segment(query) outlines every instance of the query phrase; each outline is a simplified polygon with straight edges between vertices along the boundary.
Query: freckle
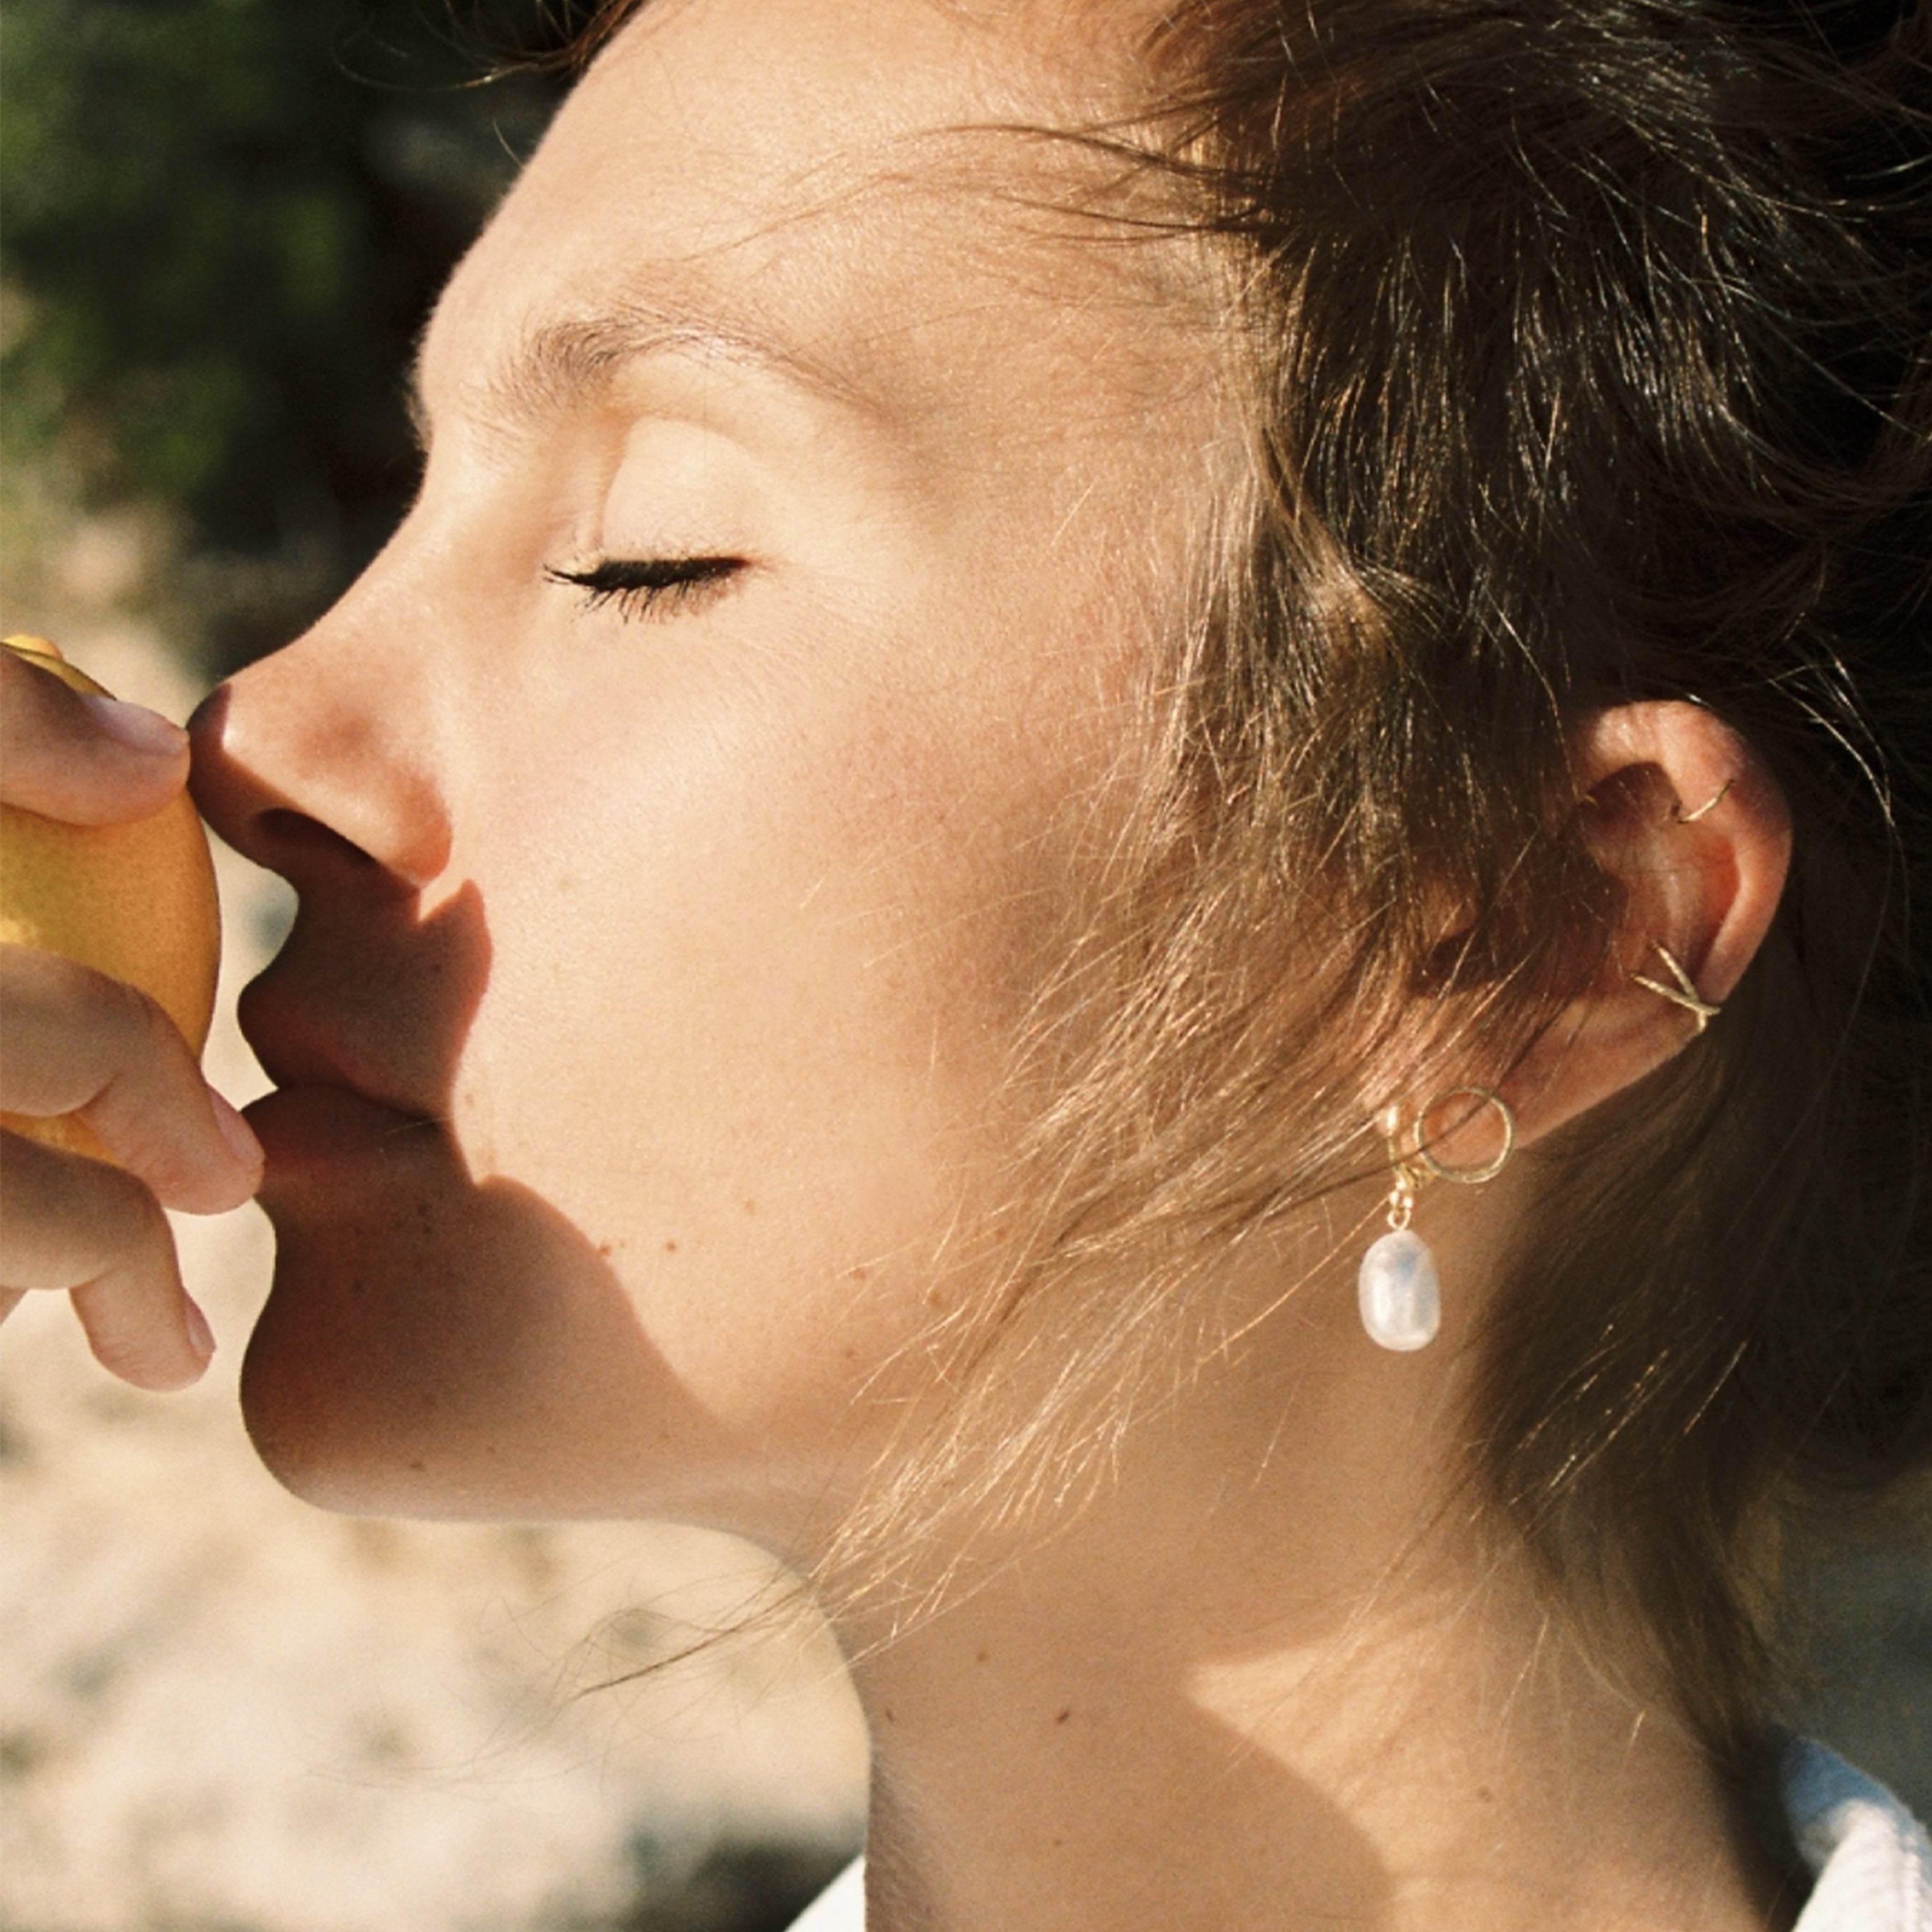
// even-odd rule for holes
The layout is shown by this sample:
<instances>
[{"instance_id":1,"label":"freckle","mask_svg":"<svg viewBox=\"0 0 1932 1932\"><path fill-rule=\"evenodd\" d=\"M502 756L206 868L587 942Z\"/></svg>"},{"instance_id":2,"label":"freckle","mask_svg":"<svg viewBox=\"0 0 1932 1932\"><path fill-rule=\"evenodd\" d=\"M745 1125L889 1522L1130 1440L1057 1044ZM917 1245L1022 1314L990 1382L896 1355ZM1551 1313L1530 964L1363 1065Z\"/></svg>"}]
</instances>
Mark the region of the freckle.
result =
<instances>
[{"instance_id":1,"label":"freckle","mask_svg":"<svg viewBox=\"0 0 1932 1932\"><path fill-rule=\"evenodd\" d=\"M410 1459L407 1466L412 1472L420 1473L425 1470L425 1463L421 1459Z\"/></svg>"},{"instance_id":2,"label":"freckle","mask_svg":"<svg viewBox=\"0 0 1932 1932\"><path fill-rule=\"evenodd\" d=\"M746 1199L742 1202L742 1211L748 1216L754 1215L757 1210L755 1200Z\"/></svg>"},{"instance_id":3,"label":"freckle","mask_svg":"<svg viewBox=\"0 0 1932 1932\"><path fill-rule=\"evenodd\" d=\"M1492 1801L1492 1793L1488 1786L1478 1786L1475 1795L1478 1801L1486 1803Z\"/></svg>"},{"instance_id":4,"label":"freckle","mask_svg":"<svg viewBox=\"0 0 1932 1932\"><path fill-rule=\"evenodd\" d=\"M890 1707L885 1707L883 1714L884 1721L888 1724L896 1724L896 1715Z\"/></svg>"},{"instance_id":5,"label":"freckle","mask_svg":"<svg viewBox=\"0 0 1932 1932\"><path fill-rule=\"evenodd\" d=\"M991 1238L995 1243L1004 1243L1007 1238L1007 1231L1003 1225L995 1224L990 1229Z\"/></svg>"},{"instance_id":6,"label":"freckle","mask_svg":"<svg viewBox=\"0 0 1932 1932\"><path fill-rule=\"evenodd\" d=\"M678 1251L678 1244L675 1239L668 1239L664 1244L664 1252L668 1254L676 1254Z\"/></svg>"},{"instance_id":7,"label":"freckle","mask_svg":"<svg viewBox=\"0 0 1932 1932\"><path fill-rule=\"evenodd\" d=\"M853 1280L862 1282L868 1278L868 1270L863 1264L853 1266L848 1271L848 1277Z\"/></svg>"},{"instance_id":8,"label":"freckle","mask_svg":"<svg viewBox=\"0 0 1932 1932\"><path fill-rule=\"evenodd\" d=\"M937 1310L941 1306L941 1298L939 1292L935 1287L927 1290L923 1298L926 1305L931 1308Z\"/></svg>"},{"instance_id":9,"label":"freckle","mask_svg":"<svg viewBox=\"0 0 1932 1932\"><path fill-rule=\"evenodd\" d=\"M1056 1725L1063 1725L1068 1722L1072 1714L1070 1707L1060 1711L1054 1720Z\"/></svg>"},{"instance_id":10,"label":"freckle","mask_svg":"<svg viewBox=\"0 0 1932 1932\"><path fill-rule=\"evenodd\" d=\"M856 1360L857 1352L855 1347L847 1346L842 1352L842 1359L849 1361Z\"/></svg>"},{"instance_id":11,"label":"freckle","mask_svg":"<svg viewBox=\"0 0 1932 1932\"><path fill-rule=\"evenodd\" d=\"M607 1258L610 1257L614 1251L612 1244L607 1241L598 1244L597 1251L600 1256Z\"/></svg>"},{"instance_id":12,"label":"freckle","mask_svg":"<svg viewBox=\"0 0 1932 1932\"><path fill-rule=\"evenodd\" d=\"M980 1664L985 1664L989 1661L989 1652L983 1648L976 1652L976 1662Z\"/></svg>"}]
</instances>

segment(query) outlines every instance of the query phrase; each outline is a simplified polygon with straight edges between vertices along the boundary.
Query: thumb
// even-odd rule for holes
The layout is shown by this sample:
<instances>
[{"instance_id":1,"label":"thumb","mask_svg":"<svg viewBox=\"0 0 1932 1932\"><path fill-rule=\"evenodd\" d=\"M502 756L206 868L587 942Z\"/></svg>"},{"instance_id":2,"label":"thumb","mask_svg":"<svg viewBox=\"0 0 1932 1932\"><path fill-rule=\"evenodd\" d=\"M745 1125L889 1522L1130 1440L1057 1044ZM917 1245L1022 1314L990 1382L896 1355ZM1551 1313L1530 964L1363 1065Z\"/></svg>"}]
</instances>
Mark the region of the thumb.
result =
<instances>
[{"instance_id":1,"label":"thumb","mask_svg":"<svg viewBox=\"0 0 1932 1932\"><path fill-rule=\"evenodd\" d=\"M53 673L8 649L0 650L0 802L74 825L116 824L145 818L164 806L185 783L189 762L187 734L160 714L104 694L74 690Z\"/></svg>"}]
</instances>

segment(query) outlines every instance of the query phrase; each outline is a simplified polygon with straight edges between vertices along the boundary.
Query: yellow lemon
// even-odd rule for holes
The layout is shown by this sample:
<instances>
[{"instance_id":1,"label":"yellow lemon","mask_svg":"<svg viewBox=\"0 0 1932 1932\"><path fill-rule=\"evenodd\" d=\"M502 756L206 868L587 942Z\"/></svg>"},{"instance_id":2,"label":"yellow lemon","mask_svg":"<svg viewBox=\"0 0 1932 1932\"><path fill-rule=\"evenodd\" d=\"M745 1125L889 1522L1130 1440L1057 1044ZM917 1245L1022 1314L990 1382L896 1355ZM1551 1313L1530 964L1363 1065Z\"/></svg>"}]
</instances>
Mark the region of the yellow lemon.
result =
<instances>
[{"instance_id":1,"label":"yellow lemon","mask_svg":"<svg viewBox=\"0 0 1932 1932\"><path fill-rule=\"evenodd\" d=\"M0 940L57 953L141 988L168 1014L198 1056L205 1044L213 1010L220 949L219 913L210 845L196 812L184 793L149 818L100 826L68 825L14 806L0 806ZM0 1125L51 1144L105 1160L112 1157L76 1115L37 1119L0 1112ZM49 642L22 635L0 640L0 644L83 692L106 694L101 686L67 663Z\"/></svg>"}]
</instances>

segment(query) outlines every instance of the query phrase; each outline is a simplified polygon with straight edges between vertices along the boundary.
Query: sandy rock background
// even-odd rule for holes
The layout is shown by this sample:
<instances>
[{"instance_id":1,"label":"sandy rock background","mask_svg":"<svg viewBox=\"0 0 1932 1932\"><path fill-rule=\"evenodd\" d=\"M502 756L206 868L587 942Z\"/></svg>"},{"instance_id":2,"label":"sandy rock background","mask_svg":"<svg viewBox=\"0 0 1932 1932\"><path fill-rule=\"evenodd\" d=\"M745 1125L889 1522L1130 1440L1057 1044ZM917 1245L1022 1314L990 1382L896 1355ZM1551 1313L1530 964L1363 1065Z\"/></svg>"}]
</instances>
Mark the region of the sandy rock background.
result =
<instances>
[{"instance_id":1,"label":"sandy rock background","mask_svg":"<svg viewBox=\"0 0 1932 1932\"><path fill-rule=\"evenodd\" d=\"M780 1927L855 1846L861 1820L866 1748L855 1707L824 1633L794 1616L758 1618L775 1580L757 1554L724 1538L663 1528L444 1526L334 1519L290 1498L254 1461L238 1422L233 1379L269 1266L268 1228L252 1208L212 1221L178 1221L186 1272L221 1344L203 1384L176 1397L131 1392L97 1369L61 1298L33 1297L0 1335L0 1932L758 1932ZM1794 1552L1795 1600L1808 1658L1792 1695L1794 1719L1838 1744L1932 1812L1932 1538L1907 1520ZM198 694L138 608L156 538L144 525L94 520L64 533L31 585L9 587L8 627L45 628L112 688L182 717ZM226 926L222 1010L208 1062L218 1085L243 1102L263 1084L232 1023L233 994L280 937L288 906L276 884L228 854L220 854ZM677 1661L706 1631L740 1630ZM653 1664L659 1668L613 1689L593 1688Z\"/></svg>"}]
</instances>

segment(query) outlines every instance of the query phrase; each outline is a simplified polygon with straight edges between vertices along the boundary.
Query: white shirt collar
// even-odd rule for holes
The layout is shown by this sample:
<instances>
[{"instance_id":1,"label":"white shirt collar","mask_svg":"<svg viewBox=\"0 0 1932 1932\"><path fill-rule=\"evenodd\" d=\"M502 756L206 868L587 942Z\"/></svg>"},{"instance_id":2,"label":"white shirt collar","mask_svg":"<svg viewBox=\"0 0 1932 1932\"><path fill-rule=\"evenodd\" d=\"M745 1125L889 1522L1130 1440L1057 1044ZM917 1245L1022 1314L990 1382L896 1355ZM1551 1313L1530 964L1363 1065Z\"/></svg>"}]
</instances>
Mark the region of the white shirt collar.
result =
<instances>
[{"instance_id":1,"label":"white shirt collar","mask_svg":"<svg viewBox=\"0 0 1932 1932\"><path fill-rule=\"evenodd\" d=\"M1800 1853L1816 1876L1814 1888L1798 1922L1796 1932L1932 1932L1932 1846L1924 1830L1890 1792L1824 1747L1808 1740L1794 1739L1787 1748L1782 1772L1784 1800Z\"/></svg>"}]
</instances>

